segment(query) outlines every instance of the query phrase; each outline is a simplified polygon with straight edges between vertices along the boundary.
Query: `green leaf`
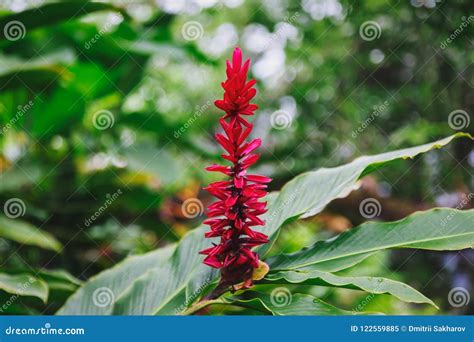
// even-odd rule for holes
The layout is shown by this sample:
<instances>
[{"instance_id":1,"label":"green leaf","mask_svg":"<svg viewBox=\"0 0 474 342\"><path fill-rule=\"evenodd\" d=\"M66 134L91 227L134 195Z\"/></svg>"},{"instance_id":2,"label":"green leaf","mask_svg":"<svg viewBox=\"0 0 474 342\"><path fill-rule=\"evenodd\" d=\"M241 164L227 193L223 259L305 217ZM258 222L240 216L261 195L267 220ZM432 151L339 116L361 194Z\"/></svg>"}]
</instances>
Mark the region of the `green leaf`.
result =
<instances>
[{"instance_id":1,"label":"green leaf","mask_svg":"<svg viewBox=\"0 0 474 342\"><path fill-rule=\"evenodd\" d=\"M207 267L202 264L201 258L197 257L199 251L209 244L202 237L207 227L203 226L187 234L178 245L169 246L141 256L130 257L123 262L91 279L72 296L58 313L66 315L77 314L89 314L102 315L114 312L128 313L157 314L162 310L166 312L171 309L167 304L172 302L176 297L181 296L194 272L203 273L207 271ZM114 299L109 301L108 305L100 306L95 305L93 299L97 297L101 290L107 291ZM179 304L175 302L175 309L184 304L184 299Z\"/></svg>"},{"instance_id":2,"label":"green leaf","mask_svg":"<svg viewBox=\"0 0 474 342\"><path fill-rule=\"evenodd\" d=\"M122 13L122 15L126 16L126 12L110 4L97 2L75 1L63 2L47 3L42 6L29 9L18 13L14 13L0 18L0 40L6 40L5 32L9 32L4 28L10 21L20 21L25 27L27 35L30 30L38 27L51 25L61 21L63 21L97 11L110 10L118 11Z\"/></svg>"},{"instance_id":3,"label":"green leaf","mask_svg":"<svg viewBox=\"0 0 474 342\"><path fill-rule=\"evenodd\" d=\"M16 219L11 219L0 216L0 237L15 241L21 244L31 245L59 252L62 247L61 243L50 234L41 230L27 222Z\"/></svg>"},{"instance_id":4,"label":"green leaf","mask_svg":"<svg viewBox=\"0 0 474 342\"><path fill-rule=\"evenodd\" d=\"M67 68L69 74L67 86L74 89L85 99L88 104L96 104L100 95L108 94L108 96L100 99L107 100L115 100L115 104L119 101L112 94L116 89L111 85L111 81L106 77L110 77L101 66L93 63L85 63L77 62ZM95 111L102 109L111 108L109 107L96 108Z\"/></svg>"},{"instance_id":5,"label":"green leaf","mask_svg":"<svg viewBox=\"0 0 474 342\"><path fill-rule=\"evenodd\" d=\"M20 58L16 56L0 55L0 82L5 85L3 89L5 91L11 89L19 88L24 89L26 84L34 89L44 90L46 88L59 81L63 81L70 77L70 72L66 69L66 65L72 64L75 59L75 53L72 49L66 48L61 48L49 53L43 54L39 57L28 59ZM38 99L35 98L33 102L35 104Z\"/></svg>"},{"instance_id":6,"label":"green leaf","mask_svg":"<svg viewBox=\"0 0 474 342\"><path fill-rule=\"evenodd\" d=\"M27 274L10 275L4 273L0 273L0 289L11 294L21 296L31 296L39 298L46 304L48 297L48 287L45 282L39 279Z\"/></svg>"},{"instance_id":7,"label":"green leaf","mask_svg":"<svg viewBox=\"0 0 474 342\"><path fill-rule=\"evenodd\" d=\"M360 178L392 161L399 159L408 159L436 148L441 148L456 138L471 136L465 133L458 133L449 137L430 143L418 146L370 156L362 156L347 164L333 168L324 168L301 174L293 179L284 186L272 202L265 217L266 225L261 231L271 237L273 243L276 239L279 228L290 219L310 217L319 213L334 199L346 197L353 189ZM267 252L271 247L271 242L260 249L261 254Z\"/></svg>"},{"instance_id":8,"label":"green leaf","mask_svg":"<svg viewBox=\"0 0 474 342\"><path fill-rule=\"evenodd\" d=\"M73 64L75 60L75 51L69 48L60 48L55 51L43 54L39 57L27 59L14 56L4 55L0 55L1 66L0 71L0 76L2 77L7 76L12 77L21 72L39 70L49 70L58 74L60 74L65 71L62 66Z\"/></svg>"},{"instance_id":9,"label":"green leaf","mask_svg":"<svg viewBox=\"0 0 474 342\"><path fill-rule=\"evenodd\" d=\"M337 287L360 290L375 294L382 294L386 293L394 296L406 302L421 303L427 303L436 306L431 300L410 286L401 282L379 277L352 277L340 276L327 272L314 271L308 272L283 271L267 275L268 276L260 283L281 284L294 284L311 285Z\"/></svg>"},{"instance_id":10,"label":"green leaf","mask_svg":"<svg viewBox=\"0 0 474 342\"><path fill-rule=\"evenodd\" d=\"M236 305L262 312L280 316L281 315L352 315L354 312L343 310L333 306L313 296L305 294L293 294L285 288L276 288L271 294L249 291L245 292L246 295L250 294L255 297L250 299L239 299L238 297L227 299L226 300L228 304Z\"/></svg>"},{"instance_id":11,"label":"green leaf","mask_svg":"<svg viewBox=\"0 0 474 342\"><path fill-rule=\"evenodd\" d=\"M204 238L204 233L209 228L205 226L201 226L185 236L177 246L170 246L142 256L132 257L91 279L72 296L58 313L70 315L77 314L91 315L96 314L169 314L187 307L199 298L217 278L216 272L202 264L202 257L198 255L199 251L211 245L212 241ZM262 229L274 239L279 228L288 219L315 214L320 211L332 200L347 195L362 175L392 160L400 158L409 158L433 148L443 146L456 137L469 136L465 134L458 134L433 143L379 155L359 158L347 165L331 169L322 169L299 176L285 186L280 194L274 193L269 196L269 211L266 216L267 225ZM369 255L371 251L366 251L364 256L359 252L354 260L350 254L345 260L341 257L327 260L326 264L321 263L326 271L342 269L353 265ZM93 292L105 286L113 293L114 301L105 307L98 307L92 303Z\"/></svg>"},{"instance_id":12,"label":"green leaf","mask_svg":"<svg viewBox=\"0 0 474 342\"><path fill-rule=\"evenodd\" d=\"M179 60L184 60L191 57L202 63L213 65L217 63L208 56L202 53L191 45L187 46L178 46L165 43L148 40L141 40L129 41L121 39L115 39L115 43L122 49L128 53L131 53L144 56L155 55L168 58L173 58Z\"/></svg>"},{"instance_id":13,"label":"green leaf","mask_svg":"<svg viewBox=\"0 0 474 342\"><path fill-rule=\"evenodd\" d=\"M53 94L44 97L40 100L36 98L37 103L32 107L30 115L32 119L31 126L28 126L30 133L40 139L47 139L61 132L70 131L75 123L79 122L84 114L85 103L79 92L71 89L58 87Z\"/></svg>"},{"instance_id":14,"label":"green leaf","mask_svg":"<svg viewBox=\"0 0 474 342\"><path fill-rule=\"evenodd\" d=\"M67 282L78 286L83 284L83 282L72 275L68 272L64 270L59 269L53 270L41 269L38 273L40 277L46 280L54 280L52 279L59 281Z\"/></svg>"},{"instance_id":15,"label":"green leaf","mask_svg":"<svg viewBox=\"0 0 474 342\"><path fill-rule=\"evenodd\" d=\"M40 279L47 283L49 289L52 293L55 290L65 291L70 293L75 291L82 283L81 281L73 276L65 270L50 270L42 269L36 274Z\"/></svg>"},{"instance_id":16,"label":"green leaf","mask_svg":"<svg viewBox=\"0 0 474 342\"><path fill-rule=\"evenodd\" d=\"M438 208L423 212L418 212L398 221L385 223L379 222L368 222L341 234L337 238L318 242L311 246L293 254L275 256L267 261L270 266L271 270L288 270L311 266L316 266L320 263L337 260L343 258L354 257L381 250L395 248L415 248L435 250L456 250L474 247L474 210L463 211L452 209L442 209Z\"/></svg>"},{"instance_id":17,"label":"green leaf","mask_svg":"<svg viewBox=\"0 0 474 342\"><path fill-rule=\"evenodd\" d=\"M300 271L311 271L316 270L314 271L329 272L335 272L346 269L353 266L358 264L376 252L372 253L367 253L361 254L354 256L343 257L338 259L325 261L317 264L314 264L299 268Z\"/></svg>"}]
</instances>

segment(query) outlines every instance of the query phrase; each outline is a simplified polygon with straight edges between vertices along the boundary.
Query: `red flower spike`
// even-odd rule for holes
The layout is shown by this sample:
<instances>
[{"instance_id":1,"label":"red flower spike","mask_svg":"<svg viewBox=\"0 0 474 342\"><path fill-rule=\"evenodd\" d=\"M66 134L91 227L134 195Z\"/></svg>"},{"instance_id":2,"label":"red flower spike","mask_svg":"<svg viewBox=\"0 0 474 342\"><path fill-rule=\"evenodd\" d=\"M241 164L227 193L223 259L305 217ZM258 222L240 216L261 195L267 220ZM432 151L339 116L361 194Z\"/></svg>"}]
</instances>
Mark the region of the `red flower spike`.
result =
<instances>
[{"instance_id":1,"label":"red flower spike","mask_svg":"<svg viewBox=\"0 0 474 342\"><path fill-rule=\"evenodd\" d=\"M251 60L246 60L242 66L242 51L236 47L231 61L226 61L226 70L227 80L221 84L224 91L223 99L215 101L215 106L226 113L219 121L224 133L215 135L216 140L222 147L227 154L222 154L223 158L230 162L231 166L213 165L205 169L212 172L220 172L230 177L228 180L215 182L204 188L219 200L209 206L207 213L208 219L204 223L210 226L210 231L204 235L208 238L220 237L220 243L199 253L206 255L204 263L212 267L221 269L221 285L229 286L244 283L245 288L252 286L252 271L260 265L258 255L251 248L267 243L269 238L264 234L249 228L265 224L258 216L266 212L266 202L258 201L267 194L266 188L271 179L264 176L253 174L247 174L247 168L258 161L259 155L253 153L261 144L261 139L246 140L254 126L241 116L251 116L258 107L249 101L256 95L255 80L247 80L247 74Z\"/></svg>"}]
</instances>

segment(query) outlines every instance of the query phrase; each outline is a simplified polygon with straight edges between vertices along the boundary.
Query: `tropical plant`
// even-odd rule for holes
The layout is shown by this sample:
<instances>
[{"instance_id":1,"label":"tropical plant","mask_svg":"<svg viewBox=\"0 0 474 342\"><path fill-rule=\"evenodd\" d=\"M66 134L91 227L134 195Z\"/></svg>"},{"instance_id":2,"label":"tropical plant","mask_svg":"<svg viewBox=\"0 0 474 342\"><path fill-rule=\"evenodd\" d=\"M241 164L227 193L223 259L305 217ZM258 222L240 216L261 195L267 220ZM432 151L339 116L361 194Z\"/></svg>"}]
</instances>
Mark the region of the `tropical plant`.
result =
<instances>
[{"instance_id":1,"label":"tropical plant","mask_svg":"<svg viewBox=\"0 0 474 342\"><path fill-rule=\"evenodd\" d=\"M144 255L131 257L91 279L70 297L58 314L191 314L211 305L237 306L253 311L281 315L343 314L347 312L308 294L300 294L290 289L301 285L337 287L360 290L372 294L389 294L403 301L436 305L431 300L413 288L403 283L385 278L358 276L342 276L340 272L357 265L372 254L389 249L411 248L441 251L466 249L474 247L474 210L462 210L439 208L416 213L396 222L367 222L327 241L320 241L311 246L293 254L282 254L265 259L285 222L318 214L331 201L348 195L362 177L398 159L409 159L436 148L440 148L457 138L470 137L466 134L460 133L441 140L410 148L369 156L360 157L348 164L333 168L324 168L301 174L289 182L278 192L269 193L268 199L268 212L263 216L267 223L261 231L269 236L271 243L257 249L270 268L264 278L255 282L255 288L241 290L235 293L225 293L211 300L203 300L218 282L218 273L208 269L196 255L208 242L203 238L205 226L198 227L183 238L178 244L165 247ZM104 306L94 304L101 295L108 295ZM358 314L364 311L352 310Z\"/></svg>"},{"instance_id":2,"label":"tropical plant","mask_svg":"<svg viewBox=\"0 0 474 342\"><path fill-rule=\"evenodd\" d=\"M268 268L266 264L259 262L258 254L251 250L254 247L268 243L268 236L251 228L265 223L258 217L266 212L266 202L260 202L261 198L266 196L267 183L272 180L268 177L247 173L247 169L259 159L260 155L253 153L261 144L261 139L257 138L249 142L245 141L254 126L243 117L253 115L258 106L249 102L256 95L255 80L247 81L247 74L250 64L250 58L242 66L242 53L240 48L236 48L233 55L232 62L227 61L227 79L222 85L225 91L223 100L216 100L215 105L227 113L220 120L224 135L218 133L215 137L218 142L228 154L222 154L223 158L231 162L232 166L218 165L212 165L206 170L220 172L229 177L227 180L215 182L205 189L217 198L216 202L209 206L207 214L208 218L204 223L209 225L211 230L205 236L209 238L220 237L219 243L200 252L208 256L204 260L205 264L221 270L221 280L212 294L206 298L211 299L221 294L222 289L225 293L229 287L236 289L237 284L242 283L241 287L250 288L255 280L261 279L265 274ZM259 271L265 272L256 276Z\"/></svg>"},{"instance_id":3,"label":"tropical plant","mask_svg":"<svg viewBox=\"0 0 474 342\"><path fill-rule=\"evenodd\" d=\"M416 1L391 4L383 1L353 2L338 0L330 10L306 1L260 1L177 2L172 0L137 2L41 1L0 3L0 310L0 314L220 314L289 314L366 312L472 314L474 300L462 307L450 304L448 290L457 287L472 288L472 249L449 253L472 245L472 176L468 170L474 165L472 141L463 133L440 140L456 131L469 131L472 102L468 30L464 30L452 41L451 34L471 21L469 0L423 5ZM255 214L254 238L246 250L245 277L235 277L218 289L223 274L203 264L204 257L198 253L222 242L217 223L200 227L202 209L213 201L201 188L223 177L203 170L205 166L221 162L220 151L211 134L218 122L212 101L219 97L225 57L237 43L253 61L250 72L256 80L258 115L249 119L254 126L245 149L256 147L262 139L260 160L248 170L271 178L253 176L256 183L248 202ZM236 179L227 168L210 167ZM223 266L222 256L207 263ZM195 205L193 213L184 210L187 203ZM428 151L451 143L442 152ZM219 103L224 111L229 109L225 100ZM437 206L463 209L431 209ZM221 146L229 144L219 136ZM384 153L409 146L417 147Z\"/></svg>"}]
</instances>

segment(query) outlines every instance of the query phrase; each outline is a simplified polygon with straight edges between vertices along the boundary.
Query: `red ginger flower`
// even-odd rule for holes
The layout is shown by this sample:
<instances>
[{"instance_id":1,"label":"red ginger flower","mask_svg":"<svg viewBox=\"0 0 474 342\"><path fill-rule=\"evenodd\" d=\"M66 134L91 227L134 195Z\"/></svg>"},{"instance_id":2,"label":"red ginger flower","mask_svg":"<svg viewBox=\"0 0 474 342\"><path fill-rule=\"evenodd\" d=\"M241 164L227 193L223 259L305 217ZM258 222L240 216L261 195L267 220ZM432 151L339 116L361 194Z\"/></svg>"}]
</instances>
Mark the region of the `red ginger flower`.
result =
<instances>
[{"instance_id":1,"label":"red ginger flower","mask_svg":"<svg viewBox=\"0 0 474 342\"><path fill-rule=\"evenodd\" d=\"M258 217L266 212L266 203L258 200L267 194L266 188L271 179L264 176L253 174L247 174L247 169L259 159L259 154L252 153L261 145L261 139L246 140L254 126L243 117L253 115L258 106L249 102L256 94L254 86L256 81L252 79L247 82L247 74L250 62L249 58L242 66L242 51L237 47L233 53L232 64L228 61L226 70L227 80L223 82L224 96L222 100L215 101L215 106L225 111L225 115L219 120L224 134L215 134L216 139L226 152L222 157L231 162L232 166L215 165L205 168L209 171L217 171L229 176L228 180L212 183L205 189L219 200L209 206L207 214L208 218L204 223L210 226L210 231L205 234L206 238L220 237L220 243L199 253L206 255L204 263L212 267L221 269L221 285L234 285L244 281L244 287L250 287L252 283L252 274L254 269L259 267L258 254L250 249L268 242L268 238L265 234L252 230L253 226L263 225L265 223Z\"/></svg>"}]
</instances>

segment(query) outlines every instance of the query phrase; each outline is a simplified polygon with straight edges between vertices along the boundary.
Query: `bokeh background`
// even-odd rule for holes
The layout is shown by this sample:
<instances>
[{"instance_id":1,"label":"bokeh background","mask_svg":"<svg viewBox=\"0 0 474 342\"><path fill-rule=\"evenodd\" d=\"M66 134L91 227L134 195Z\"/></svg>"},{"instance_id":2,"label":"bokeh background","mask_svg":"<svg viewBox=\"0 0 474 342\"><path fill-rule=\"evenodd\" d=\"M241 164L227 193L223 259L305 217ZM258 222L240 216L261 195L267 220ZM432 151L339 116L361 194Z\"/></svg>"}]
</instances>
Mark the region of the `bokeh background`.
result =
<instances>
[{"instance_id":1,"label":"bokeh background","mask_svg":"<svg viewBox=\"0 0 474 342\"><path fill-rule=\"evenodd\" d=\"M0 205L0 274L29 274L41 278L50 291L46 304L38 298L24 295L12 301L10 295L0 290L0 302L13 301L1 314L53 314L81 282L117 263L129 255L140 254L177 241L204 219L203 211L212 199L200 189L212 180L203 167L218 160L220 152L213 138L220 112L212 105L222 94L219 83L225 79L225 60L238 45L252 61L251 71L258 88L254 135L264 139L257 171L272 177L271 190L278 190L286 181L307 170L340 165L364 154L372 154L428 142L462 131L472 132L471 116L474 107L473 48L474 6L471 0L447 1L423 0L399 1L277 0L255 1L170 0L113 2L58 2L7 0L0 4ZM472 208L474 151L472 142L465 139L411 161L396 163L365 178L357 191L331 205L318 217L288 224L278 242L277 251L290 252L350 228L366 220L358 208L363 199L375 198L381 206L375 220L397 220L415 211L436 206ZM377 275L406 281L439 304L440 310L424 306L409 305L383 295L367 297L355 291L313 288L312 293L348 309L363 303L366 310L419 314L474 314L474 299L460 305L449 304L447 293L458 286L472 293L474 277L474 254L472 250L449 253L411 251L379 253L356 269L364 275Z\"/></svg>"}]
</instances>

